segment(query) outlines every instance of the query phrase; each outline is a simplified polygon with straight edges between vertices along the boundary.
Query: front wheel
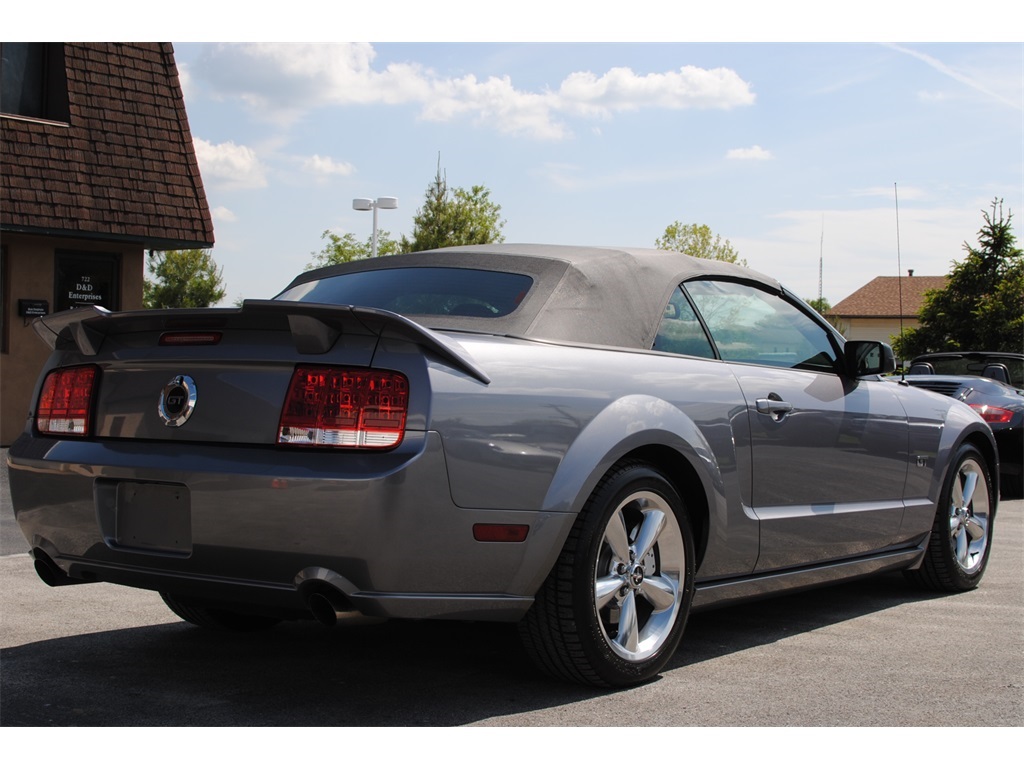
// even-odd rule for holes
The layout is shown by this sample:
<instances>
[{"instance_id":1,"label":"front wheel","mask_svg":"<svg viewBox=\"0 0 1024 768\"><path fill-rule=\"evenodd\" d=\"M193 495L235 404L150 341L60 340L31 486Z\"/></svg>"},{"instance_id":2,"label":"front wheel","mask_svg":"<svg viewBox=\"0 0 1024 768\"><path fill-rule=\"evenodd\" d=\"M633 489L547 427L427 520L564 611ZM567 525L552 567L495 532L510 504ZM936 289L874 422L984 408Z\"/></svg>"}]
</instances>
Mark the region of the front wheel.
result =
<instances>
[{"instance_id":1,"label":"front wheel","mask_svg":"<svg viewBox=\"0 0 1024 768\"><path fill-rule=\"evenodd\" d=\"M595 491L578 518L558 560L519 629L526 651L545 672L564 679L602 686L634 685L654 677L671 658L682 636L693 595L694 549L690 523L678 493L659 471L641 462L624 462L614 466Z\"/></svg>"},{"instance_id":2,"label":"front wheel","mask_svg":"<svg viewBox=\"0 0 1024 768\"><path fill-rule=\"evenodd\" d=\"M936 591L956 592L973 589L980 583L987 564L992 542L992 529L996 505L990 471L984 458L973 446L965 445L960 447L952 464L942 492L924 560L919 570L907 572L911 579L920 585Z\"/></svg>"}]
</instances>

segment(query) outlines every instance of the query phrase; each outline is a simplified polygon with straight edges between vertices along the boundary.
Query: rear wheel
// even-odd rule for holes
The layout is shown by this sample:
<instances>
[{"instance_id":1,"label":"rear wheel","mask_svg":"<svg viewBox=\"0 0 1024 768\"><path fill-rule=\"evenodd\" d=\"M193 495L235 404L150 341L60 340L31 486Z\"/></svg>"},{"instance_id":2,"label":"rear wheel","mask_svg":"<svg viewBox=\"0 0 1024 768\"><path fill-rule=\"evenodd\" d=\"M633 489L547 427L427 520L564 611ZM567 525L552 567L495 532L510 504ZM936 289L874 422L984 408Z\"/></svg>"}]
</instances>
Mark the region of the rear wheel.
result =
<instances>
[{"instance_id":1,"label":"rear wheel","mask_svg":"<svg viewBox=\"0 0 1024 768\"><path fill-rule=\"evenodd\" d=\"M979 584L986 568L991 547L991 537L995 503L990 471L984 457L971 445L960 446L945 482L923 564L918 570L908 572L909 577L920 585L933 590L951 592L971 590Z\"/></svg>"},{"instance_id":2,"label":"rear wheel","mask_svg":"<svg viewBox=\"0 0 1024 768\"><path fill-rule=\"evenodd\" d=\"M281 622L277 617L257 615L223 608L204 605L187 598L161 592L160 596L171 611L188 623L208 629L242 632L258 631L268 629Z\"/></svg>"},{"instance_id":3,"label":"rear wheel","mask_svg":"<svg viewBox=\"0 0 1024 768\"><path fill-rule=\"evenodd\" d=\"M671 658L683 633L693 595L694 553L690 523L679 495L659 471L641 462L624 462L614 466L595 491L578 518L556 564L519 628L523 643L535 663L548 673L567 680L603 686L627 686L653 678Z\"/></svg>"}]
</instances>

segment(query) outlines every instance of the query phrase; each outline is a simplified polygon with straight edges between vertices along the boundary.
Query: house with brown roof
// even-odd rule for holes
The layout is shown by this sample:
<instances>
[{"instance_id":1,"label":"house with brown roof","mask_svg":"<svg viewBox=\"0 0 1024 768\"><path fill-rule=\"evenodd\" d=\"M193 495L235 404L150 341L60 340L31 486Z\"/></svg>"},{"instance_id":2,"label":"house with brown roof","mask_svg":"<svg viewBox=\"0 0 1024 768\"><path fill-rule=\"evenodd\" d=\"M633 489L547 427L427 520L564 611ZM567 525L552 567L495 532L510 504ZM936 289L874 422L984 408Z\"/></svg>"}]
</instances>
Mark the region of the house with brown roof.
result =
<instances>
[{"instance_id":1,"label":"house with brown roof","mask_svg":"<svg viewBox=\"0 0 1024 768\"><path fill-rule=\"evenodd\" d=\"M146 251L211 247L214 241L213 225L199 171L172 48L169 43L0 43L0 312L0 444L8 445L22 430L34 384L49 352L29 327L33 318L85 304L99 304L111 310L141 309Z\"/></svg>"},{"instance_id":2,"label":"house with brown roof","mask_svg":"<svg viewBox=\"0 0 1024 768\"><path fill-rule=\"evenodd\" d=\"M832 307L829 314L838 318L846 327L845 335L850 339L872 340L891 343L893 337L898 337L901 331L919 327L918 314L928 291L945 288L947 276L915 276L911 269L906 277L884 276L877 277Z\"/></svg>"}]
</instances>

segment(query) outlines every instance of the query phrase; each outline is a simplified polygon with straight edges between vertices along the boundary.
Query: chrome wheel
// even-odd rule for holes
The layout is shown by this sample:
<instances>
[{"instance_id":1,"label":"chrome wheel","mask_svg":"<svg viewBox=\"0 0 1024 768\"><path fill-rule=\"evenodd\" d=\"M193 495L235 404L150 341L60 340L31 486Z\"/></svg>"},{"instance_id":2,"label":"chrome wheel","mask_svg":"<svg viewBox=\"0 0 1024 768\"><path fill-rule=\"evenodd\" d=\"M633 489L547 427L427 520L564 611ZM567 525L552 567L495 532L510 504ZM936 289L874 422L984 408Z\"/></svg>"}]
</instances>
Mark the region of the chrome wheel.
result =
<instances>
[{"instance_id":1,"label":"chrome wheel","mask_svg":"<svg viewBox=\"0 0 1024 768\"><path fill-rule=\"evenodd\" d=\"M601 632L612 651L621 658L631 662L642 662L658 652L672 631L681 605L681 578L685 572L686 556L681 531L669 503L658 494L643 490L626 497L611 515L604 530L595 570L593 596Z\"/></svg>"},{"instance_id":2,"label":"chrome wheel","mask_svg":"<svg viewBox=\"0 0 1024 768\"><path fill-rule=\"evenodd\" d=\"M926 549L919 567L906 572L908 579L927 589L948 592L960 592L976 588L984 575L991 547L996 504L988 461L973 445L966 444L957 449L946 475Z\"/></svg>"},{"instance_id":3,"label":"chrome wheel","mask_svg":"<svg viewBox=\"0 0 1024 768\"><path fill-rule=\"evenodd\" d=\"M576 519L558 559L519 626L525 650L543 671L563 679L600 686L631 686L652 679L670 662L684 633L694 590L695 542L690 515L677 489L659 469L635 458L617 462L600 481Z\"/></svg>"},{"instance_id":4,"label":"chrome wheel","mask_svg":"<svg viewBox=\"0 0 1024 768\"><path fill-rule=\"evenodd\" d=\"M988 546L989 508L990 493L986 474L977 461L969 458L961 464L952 484L949 501L949 529L950 545L956 563L964 573L970 575L980 570L984 564Z\"/></svg>"}]
</instances>

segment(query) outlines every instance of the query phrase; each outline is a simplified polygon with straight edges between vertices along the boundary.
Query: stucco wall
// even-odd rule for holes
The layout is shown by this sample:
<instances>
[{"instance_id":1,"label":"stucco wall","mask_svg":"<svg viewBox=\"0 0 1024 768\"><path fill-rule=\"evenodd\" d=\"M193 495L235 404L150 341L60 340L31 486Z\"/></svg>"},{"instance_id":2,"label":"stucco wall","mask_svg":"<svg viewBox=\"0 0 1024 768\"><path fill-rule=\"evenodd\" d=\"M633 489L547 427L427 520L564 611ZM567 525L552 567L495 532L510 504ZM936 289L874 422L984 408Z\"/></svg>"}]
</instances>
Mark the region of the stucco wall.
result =
<instances>
[{"instance_id":1,"label":"stucco wall","mask_svg":"<svg viewBox=\"0 0 1024 768\"><path fill-rule=\"evenodd\" d=\"M892 337L900 335L900 324L897 318L853 318L843 317L842 320L846 325L848 329L844 335L849 339L878 341L891 344ZM903 330L919 327L919 322L915 319L904 319L903 324Z\"/></svg>"},{"instance_id":2,"label":"stucco wall","mask_svg":"<svg viewBox=\"0 0 1024 768\"><path fill-rule=\"evenodd\" d=\"M6 268L4 292L4 324L7 332L8 344L6 351L0 355L0 445L8 446L23 429L35 383L50 351L24 319L18 316L18 299L43 299L48 301L52 312L56 305L54 276L56 250L112 254L120 255L120 309L140 309L142 305L144 270L143 250L141 245L2 233L2 242L5 252Z\"/></svg>"}]
</instances>

